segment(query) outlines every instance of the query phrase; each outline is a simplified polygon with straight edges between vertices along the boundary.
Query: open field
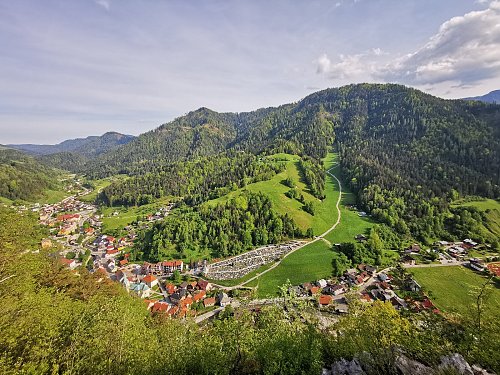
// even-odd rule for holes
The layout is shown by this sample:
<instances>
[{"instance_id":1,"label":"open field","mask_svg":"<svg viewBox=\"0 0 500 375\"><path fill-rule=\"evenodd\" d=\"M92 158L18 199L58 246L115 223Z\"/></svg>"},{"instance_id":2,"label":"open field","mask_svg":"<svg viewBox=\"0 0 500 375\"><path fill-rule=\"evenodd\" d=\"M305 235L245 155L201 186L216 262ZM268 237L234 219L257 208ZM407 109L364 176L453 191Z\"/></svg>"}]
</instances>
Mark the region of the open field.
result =
<instances>
[{"instance_id":1,"label":"open field","mask_svg":"<svg viewBox=\"0 0 500 375\"><path fill-rule=\"evenodd\" d=\"M67 197L71 194L63 190L47 190L45 191L44 192L44 197L40 199L45 203L52 204L53 204L61 201Z\"/></svg>"},{"instance_id":2,"label":"open field","mask_svg":"<svg viewBox=\"0 0 500 375\"><path fill-rule=\"evenodd\" d=\"M248 284L248 286L259 286L258 291L259 298L276 294L277 288L289 279L294 284L299 284L331 276L332 269L331 262L336 253L331 249L325 241L318 241L298 250L287 258L277 267L256 280ZM340 207L342 218L338 226L324 237L332 243L347 242L353 242L355 234L368 234L370 229L375 223L371 218L358 216L357 212L346 208L346 205L355 204L355 196L342 184L343 193ZM327 176L328 183L327 198L333 201L330 209L329 220L325 230L329 228L337 219L335 204L338 198L339 188L334 178ZM391 251L385 251L382 260L383 264L388 264L394 259L399 259L399 255ZM339 170L336 166L331 172L339 177Z\"/></svg>"},{"instance_id":3,"label":"open field","mask_svg":"<svg viewBox=\"0 0 500 375\"><path fill-rule=\"evenodd\" d=\"M5 197L1 197L0 195L0 203L7 205L12 205L13 203L13 201Z\"/></svg>"},{"instance_id":4,"label":"open field","mask_svg":"<svg viewBox=\"0 0 500 375\"><path fill-rule=\"evenodd\" d=\"M500 201L491 199L483 199L485 200L480 200L461 203L457 205L468 207L472 206L477 208L483 211L485 211L489 209L496 209L500 210Z\"/></svg>"},{"instance_id":5,"label":"open field","mask_svg":"<svg viewBox=\"0 0 500 375\"><path fill-rule=\"evenodd\" d=\"M86 195L80 197L79 199L85 202L94 202L96 199L99 192L103 189L108 186L113 182L121 179L125 179L128 177L125 175L118 175L110 177L104 179L94 180L90 182L94 185L94 190L90 193Z\"/></svg>"},{"instance_id":6,"label":"open field","mask_svg":"<svg viewBox=\"0 0 500 375\"><path fill-rule=\"evenodd\" d=\"M483 232L486 238L496 238L500 237L500 201L491 199L485 199L483 200L479 200L467 202L463 202L457 201L458 204L454 204L454 206L474 207L484 212L486 219L484 222L482 234Z\"/></svg>"},{"instance_id":7,"label":"open field","mask_svg":"<svg viewBox=\"0 0 500 375\"><path fill-rule=\"evenodd\" d=\"M331 277L332 268L331 263L335 253L324 241L317 241L302 248L285 258L279 266L248 284L247 286L258 286L257 291L258 296L262 298L270 295L273 296L277 293L277 288L288 281L295 285L324 278Z\"/></svg>"},{"instance_id":8,"label":"open field","mask_svg":"<svg viewBox=\"0 0 500 375\"><path fill-rule=\"evenodd\" d=\"M414 275L416 280L426 289L435 305L441 310L466 315L471 312L475 298L479 292L479 288L486 282L486 278L471 270L461 266L451 266L448 267L413 268L410 272ZM490 288L486 306L485 314L498 314L500 307L500 286L497 285Z\"/></svg>"},{"instance_id":9,"label":"open field","mask_svg":"<svg viewBox=\"0 0 500 375\"><path fill-rule=\"evenodd\" d=\"M342 185L342 197L340 207L342 219L338 226L326 236L326 239L332 243L353 242L357 234L369 234L370 229L375 223L375 221L369 217L360 217L357 211L346 208L346 205L352 205L356 204L356 197L341 179ZM340 179L339 167L337 166L331 171ZM335 185L336 191L338 191L338 187ZM335 195L336 200L339 195Z\"/></svg>"},{"instance_id":10,"label":"open field","mask_svg":"<svg viewBox=\"0 0 500 375\"><path fill-rule=\"evenodd\" d=\"M104 216L102 220L103 222L103 232L122 229L140 217L155 213L159 208L168 204L170 198L163 198L150 204L137 207L103 207L101 210ZM116 211L117 215L113 216Z\"/></svg>"},{"instance_id":11,"label":"open field","mask_svg":"<svg viewBox=\"0 0 500 375\"><path fill-rule=\"evenodd\" d=\"M252 192L261 192L267 195L271 200L276 211L282 214L288 213L294 220L299 227L304 231L311 227L313 228L315 234L320 234L327 230L336 219L336 212L335 205L338 195L333 179L328 175L325 190L327 198L321 201L316 198L309 193L305 183L301 181L297 165L299 160L299 156L284 154L278 154L269 156L273 158L286 159L287 163L286 170L278 174L271 179L266 181L262 181L247 185L244 189L239 189L215 200L210 201L206 204L215 204L219 202L223 202L239 195L245 189ZM303 204L296 200L286 197L285 194L290 188L284 185L283 181L290 176L295 182L299 194L303 194L306 201L314 201L316 210L314 217L303 210ZM330 152L324 160L325 169L331 168L336 162L337 155Z\"/></svg>"}]
</instances>

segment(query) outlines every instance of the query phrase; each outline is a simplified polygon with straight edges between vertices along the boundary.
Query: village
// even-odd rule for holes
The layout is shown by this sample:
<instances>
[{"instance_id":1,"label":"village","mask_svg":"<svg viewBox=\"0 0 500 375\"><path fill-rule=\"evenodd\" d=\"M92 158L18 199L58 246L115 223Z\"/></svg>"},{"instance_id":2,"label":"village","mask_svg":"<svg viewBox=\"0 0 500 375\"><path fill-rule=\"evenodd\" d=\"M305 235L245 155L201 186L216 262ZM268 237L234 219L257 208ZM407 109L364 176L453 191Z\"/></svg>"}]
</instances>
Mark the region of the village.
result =
<instances>
[{"instance_id":1,"label":"village","mask_svg":"<svg viewBox=\"0 0 500 375\"><path fill-rule=\"evenodd\" d=\"M250 302L252 306L268 303L274 299L256 300L251 298L250 288L225 287L209 280L232 280L239 279L262 266L278 261L288 254L303 246L306 242L296 240L261 247L227 259L207 261L201 260L187 264L180 260L165 260L155 263L130 261L129 251L137 237L137 230L168 215L175 204L169 204L145 216L145 222L126 225L123 229L123 236L116 237L103 232L103 215L97 215L98 209L94 204L82 202L79 197L88 194L90 190L79 186L80 191L54 204L35 204L30 207L20 206L19 210L30 210L39 214L40 223L49 229L51 236L42 241L42 247L47 248L57 244L61 263L76 273L78 267L85 267L91 272L121 284L126 290L144 300L147 309L153 314L163 314L176 318L195 317L198 323L224 310L226 306L240 306L242 302ZM347 314L350 299L357 298L364 302L370 302L378 300L391 303L396 309L408 309L414 311L426 310L439 312L423 289L407 270L413 267L464 265L477 272L490 272L500 275L500 266L496 263L486 264L488 259L471 256L484 246L469 239L457 242L438 241L429 249L424 249L417 243L402 251L399 265L379 270L374 266L362 264L347 270L338 278L316 280L288 287L288 295L309 302L323 313ZM366 235L358 234L354 239L360 242L366 241ZM357 215L366 215L363 211Z\"/></svg>"}]
</instances>

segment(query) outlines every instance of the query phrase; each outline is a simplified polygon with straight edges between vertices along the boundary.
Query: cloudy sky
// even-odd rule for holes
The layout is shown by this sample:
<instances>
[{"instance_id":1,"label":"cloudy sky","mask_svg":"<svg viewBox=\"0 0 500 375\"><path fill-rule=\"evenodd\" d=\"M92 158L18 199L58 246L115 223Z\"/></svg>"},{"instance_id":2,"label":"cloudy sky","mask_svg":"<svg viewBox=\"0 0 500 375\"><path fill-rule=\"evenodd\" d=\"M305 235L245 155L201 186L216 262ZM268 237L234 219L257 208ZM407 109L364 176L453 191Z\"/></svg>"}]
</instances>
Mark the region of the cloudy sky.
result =
<instances>
[{"instance_id":1,"label":"cloudy sky","mask_svg":"<svg viewBox=\"0 0 500 375\"><path fill-rule=\"evenodd\" d=\"M218 111L244 111L296 101L317 90L357 82L397 82L416 87L435 95L450 98L478 95L500 88L500 1L472 0L304 0L290 1L268 0L238 1L198 0L0 0L0 143L56 143L69 138L101 134L109 130L139 134L198 107L205 106Z\"/></svg>"}]
</instances>

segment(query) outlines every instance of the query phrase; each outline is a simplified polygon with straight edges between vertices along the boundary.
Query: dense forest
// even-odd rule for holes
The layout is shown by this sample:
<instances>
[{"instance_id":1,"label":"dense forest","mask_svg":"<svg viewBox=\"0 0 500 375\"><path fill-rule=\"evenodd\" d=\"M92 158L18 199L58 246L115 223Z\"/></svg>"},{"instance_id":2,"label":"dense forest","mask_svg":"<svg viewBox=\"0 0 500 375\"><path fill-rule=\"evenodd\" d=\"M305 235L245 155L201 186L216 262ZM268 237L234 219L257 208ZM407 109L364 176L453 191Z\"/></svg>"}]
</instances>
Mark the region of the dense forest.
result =
<instances>
[{"instance_id":1,"label":"dense forest","mask_svg":"<svg viewBox=\"0 0 500 375\"><path fill-rule=\"evenodd\" d=\"M108 188L104 197L105 204L112 204L117 195L116 204L137 204L143 194L155 197L165 194L194 195L193 203L198 203L213 195L214 189L243 184L242 174L230 163L225 167L228 177L221 180L222 171L199 178L200 165L196 162L218 159L221 152L227 155L227 150L237 150L258 155L286 152L302 155L301 173L311 192L318 198L323 198L324 174L319 161L333 145L339 150L342 175L358 196L360 205L379 221L386 224L402 236L411 236L427 244L438 238L451 238L466 232L456 230L456 217L450 216L450 203L459 196L475 195L489 197L500 197L500 106L464 100L444 100L401 85L360 84L325 90L311 95L297 103L240 114L221 114L202 108L144 135L113 153L106 154L88 166L90 175L100 176L107 173L126 172L135 177L128 182ZM189 161L194 176L178 178L176 160ZM469 235L491 242L495 240L491 235L471 231ZM186 188L175 187L180 180Z\"/></svg>"},{"instance_id":2,"label":"dense forest","mask_svg":"<svg viewBox=\"0 0 500 375\"><path fill-rule=\"evenodd\" d=\"M225 203L220 203L214 206L200 205L194 209L190 207L183 207L162 221L154 224L153 227L140 233L133 252L134 258L152 261L158 261L172 256L186 259L186 251L192 251L199 253L210 253L213 258L229 257L250 249L255 246L260 246L279 242L289 238L299 237L303 235L294 222L288 215L278 215L273 209L270 199L265 194L245 192L245 193Z\"/></svg>"},{"instance_id":3,"label":"dense forest","mask_svg":"<svg viewBox=\"0 0 500 375\"><path fill-rule=\"evenodd\" d=\"M351 359L362 354L369 374L397 374L394 364L395 356L401 353L430 365L438 364L440 356L455 352L462 353L469 362L481 364L496 372L500 371L499 322L493 315L484 316L479 326L471 305L470 316L454 316L452 320L437 314L419 313L408 316L395 310L390 303L365 304L352 299L349 315L340 319L327 329L320 330L311 309L284 292L282 306L264 307L256 312L242 308L237 314L228 313L201 327L189 320L183 321L150 315L141 299L131 296L118 284L82 269L75 273L66 269L50 254L52 250L39 250L37 244L42 237L34 216L22 215L0 207L0 335L0 373L5 374L185 374L320 374L322 368L342 358Z\"/></svg>"},{"instance_id":4,"label":"dense forest","mask_svg":"<svg viewBox=\"0 0 500 375\"><path fill-rule=\"evenodd\" d=\"M45 190L50 189L56 189L58 186L57 173L51 168L43 166L31 157L15 150L4 148L0 148L0 197L4 197L13 200L24 200L33 201L43 196Z\"/></svg>"},{"instance_id":5,"label":"dense forest","mask_svg":"<svg viewBox=\"0 0 500 375\"><path fill-rule=\"evenodd\" d=\"M279 171L278 167L260 162L263 156L279 152L301 155L300 171L313 195L322 199L325 173L319 161L332 146L338 150L341 170L344 179L358 196L358 202L363 209L404 237L412 237L424 243L464 235L490 242L496 238L480 227L487 226L487 217L468 210L470 214L451 212L450 205L456 198L470 195L496 198L500 197L500 105L461 100L444 100L401 85L359 84L317 92L296 103L244 113L219 113L203 108L189 113L138 137L129 143L86 162L61 155L52 157L52 162L66 163L94 178L120 173L128 174L131 178L105 188L100 200L106 205L134 205L148 203L152 199L169 195L181 196L192 206L252 182L268 178ZM1 191L9 191L8 182L3 181ZM464 225L459 222L475 220L477 225Z\"/></svg>"},{"instance_id":6,"label":"dense forest","mask_svg":"<svg viewBox=\"0 0 500 375\"><path fill-rule=\"evenodd\" d=\"M267 158L260 158L248 153L234 151L207 157L199 158L193 161L171 163L171 164L153 166L150 172L134 176L124 181L114 183L103 190L99 197L100 201L106 205L123 205L127 206L147 204L154 199L166 196L180 196L185 198L185 202L191 205L195 205L201 202L219 197L233 190L254 182L269 179L284 169L284 163L278 160Z\"/></svg>"}]
</instances>

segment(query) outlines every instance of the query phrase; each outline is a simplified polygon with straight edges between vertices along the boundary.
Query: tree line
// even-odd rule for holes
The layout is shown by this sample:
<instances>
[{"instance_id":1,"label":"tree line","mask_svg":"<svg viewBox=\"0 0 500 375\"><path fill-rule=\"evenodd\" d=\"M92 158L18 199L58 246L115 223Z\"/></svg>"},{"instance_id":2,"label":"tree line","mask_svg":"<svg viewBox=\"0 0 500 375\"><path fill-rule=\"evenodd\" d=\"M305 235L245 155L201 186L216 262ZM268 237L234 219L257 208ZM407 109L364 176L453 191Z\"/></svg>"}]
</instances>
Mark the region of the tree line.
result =
<instances>
[{"instance_id":1,"label":"tree line","mask_svg":"<svg viewBox=\"0 0 500 375\"><path fill-rule=\"evenodd\" d=\"M303 236L303 234L289 215L280 215L276 213L269 198L261 193L243 192L242 194L225 202L212 205L200 205L193 208L185 205L177 210L162 221L139 233L133 252L134 258L155 261L162 260L168 257L182 258L186 259L186 254L193 252L200 254L208 253L214 258L226 257L239 254L254 247L281 242L286 239Z\"/></svg>"}]
</instances>

